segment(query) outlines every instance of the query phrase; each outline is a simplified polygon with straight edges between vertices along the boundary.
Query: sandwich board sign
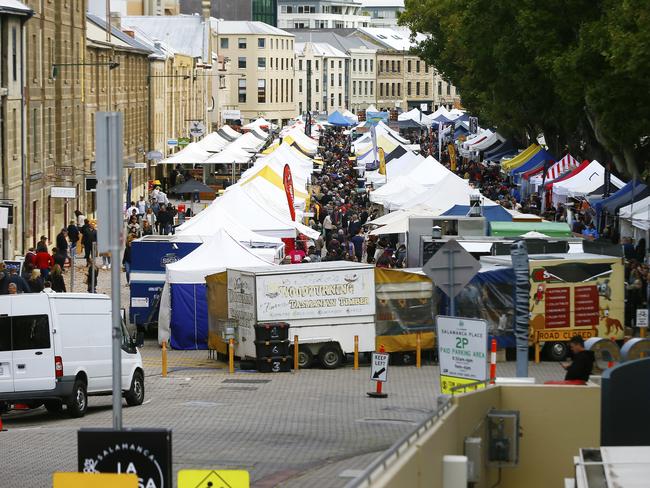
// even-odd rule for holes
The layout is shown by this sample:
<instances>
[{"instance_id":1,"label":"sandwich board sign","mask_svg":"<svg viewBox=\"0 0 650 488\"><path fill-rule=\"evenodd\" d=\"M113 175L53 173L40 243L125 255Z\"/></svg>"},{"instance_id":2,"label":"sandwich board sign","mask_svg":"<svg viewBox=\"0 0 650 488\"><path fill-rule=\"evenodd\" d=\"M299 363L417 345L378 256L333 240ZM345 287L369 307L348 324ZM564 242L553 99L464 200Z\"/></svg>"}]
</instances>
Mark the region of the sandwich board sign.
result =
<instances>
[{"instance_id":1,"label":"sandwich board sign","mask_svg":"<svg viewBox=\"0 0 650 488\"><path fill-rule=\"evenodd\" d=\"M487 324L486 320L439 316L436 318L439 350L440 379L441 393L446 394L451 394L454 387L470 384L487 380L488 376L487 363ZM467 389L475 389L484 387L484 384L476 384Z\"/></svg>"},{"instance_id":2,"label":"sandwich board sign","mask_svg":"<svg viewBox=\"0 0 650 488\"><path fill-rule=\"evenodd\" d=\"M389 353L382 353L372 352L371 376L371 380L382 382L387 382L387 374L389 358Z\"/></svg>"}]
</instances>

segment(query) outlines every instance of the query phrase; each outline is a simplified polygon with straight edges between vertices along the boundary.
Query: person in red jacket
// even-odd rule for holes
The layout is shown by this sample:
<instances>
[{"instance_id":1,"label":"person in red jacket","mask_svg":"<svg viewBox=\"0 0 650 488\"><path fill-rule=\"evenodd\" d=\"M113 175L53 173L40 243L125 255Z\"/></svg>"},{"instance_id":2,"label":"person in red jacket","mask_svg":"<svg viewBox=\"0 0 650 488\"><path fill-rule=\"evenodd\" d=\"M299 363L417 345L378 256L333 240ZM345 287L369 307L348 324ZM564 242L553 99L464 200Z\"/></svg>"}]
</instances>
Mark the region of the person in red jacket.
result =
<instances>
[{"instance_id":1,"label":"person in red jacket","mask_svg":"<svg viewBox=\"0 0 650 488\"><path fill-rule=\"evenodd\" d=\"M50 269L54 263L52 256L48 253L47 247L39 246L35 257L34 262L35 267L41 271L41 276L45 279L48 277Z\"/></svg>"}]
</instances>

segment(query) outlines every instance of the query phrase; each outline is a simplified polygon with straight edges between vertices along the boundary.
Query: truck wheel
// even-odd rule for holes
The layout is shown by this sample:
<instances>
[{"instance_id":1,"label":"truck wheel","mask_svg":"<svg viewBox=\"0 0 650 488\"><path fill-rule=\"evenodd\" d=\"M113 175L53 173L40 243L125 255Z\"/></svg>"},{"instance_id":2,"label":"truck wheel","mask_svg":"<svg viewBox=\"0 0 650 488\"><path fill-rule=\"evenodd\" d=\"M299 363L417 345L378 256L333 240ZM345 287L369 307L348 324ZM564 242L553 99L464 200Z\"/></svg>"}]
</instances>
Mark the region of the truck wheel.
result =
<instances>
[{"instance_id":1,"label":"truck wheel","mask_svg":"<svg viewBox=\"0 0 650 488\"><path fill-rule=\"evenodd\" d=\"M299 347L298 354L298 365L300 369L307 369L312 367L313 361L313 355L310 349L306 347ZM293 354L293 347L292 349L292 356Z\"/></svg>"},{"instance_id":2,"label":"truck wheel","mask_svg":"<svg viewBox=\"0 0 650 488\"><path fill-rule=\"evenodd\" d=\"M545 346L547 358L552 361L562 361L567 358L568 349L567 344L563 342L553 342Z\"/></svg>"},{"instance_id":3,"label":"truck wheel","mask_svg":"<svg viewBox=\"0 0 650 488\"><path fill-rule=\"evenodd\" d=\"M322 365L325 369L335 369L339 367L342 363L343 359L343 355L341 350L337 343L329 343L322 346L319 351L319 360Z\"/></svg>"},{"instance_id":4,"label":"truck wheel","mask_svg":"<svg viewBox=\"0 0 650 488\"><path fill-rule=\"evenodd\" d=\"M74 383L72 395L67 399L67 410L70 416L74 418L83 417L86 413L88 404L87 387L85 382L80 379L76 379Z\"/></svg>"},{"instance_id":5,"label":"truck wheel","mask_svg":"<svg viewBox=\"0 0 650 488\"><path fill-rule=\"evenodd\" d=\"M125 397L126 401L129 406L137 406L142 404L144 400L145 393L144 378L142 372L136 371L133 376L131 386L129 390L125 393Z\"/></svg>"},{"instance_id":6,"label":"truck wheel","mask_svg":"<svg viewBox=\"0 0 650 488\"><path fill-rule=\"evenodd\" d=\"M44 402L44 405L46 409L49 413L57 413L57 414L62 412L63 406L62 402L58 400L49 400Z\"/></svg>"}]
</instances>

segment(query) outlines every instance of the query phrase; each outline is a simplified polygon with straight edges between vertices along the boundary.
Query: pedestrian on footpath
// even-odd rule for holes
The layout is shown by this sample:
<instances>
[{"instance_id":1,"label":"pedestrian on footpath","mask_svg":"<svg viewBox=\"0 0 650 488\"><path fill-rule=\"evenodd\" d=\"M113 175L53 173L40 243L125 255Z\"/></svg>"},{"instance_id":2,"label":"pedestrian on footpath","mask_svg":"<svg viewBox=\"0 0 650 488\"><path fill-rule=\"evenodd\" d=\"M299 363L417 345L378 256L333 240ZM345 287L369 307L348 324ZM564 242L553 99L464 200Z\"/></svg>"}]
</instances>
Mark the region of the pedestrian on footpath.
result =
<instances>
[{"instance_id":1,"label":"pedestrian on footpath","mask_svg":"<svg viewBox=\"0 0 650 488\"><path fill-rule=\"evenodd\" d=\"M40 270L34 268L31 273L30 279L28 280L29 290L32 293L40 293L44 287L42 278Z\"/></svg>"},{"instance_id":2,"label":"pedestrian on footpath","mask_svg":"<svg viewBox=\"0 0 650 488\"><path fill-rule=\"evenodd\" d=\"M52 268L52 270L49 277L49 281L45 281L45 287L47 287L47 283L50 283L51 289L55 292L67 292L65 282L63 275L62 268L56 263Z\"/></svg>"},{"instance_id":3,"label":"pedestrian on footpath","mask_svg":"<svg viewBox=\"0 0 650 488\"><path fill-rule=\"evenodd\" d=\"M71 220L67 228L67 231L69 243L69 255L73 260L76 256L77 245L79 241L80 235L78 227L75 225L75 221Z\"/></svg>"},{"instance_id":4,"label":"pedestrian on footpath","mask_svg":"<svg viewBox=\"0 0 650 488\"><path fill-rule=\"evenodd\" d=\"M131 250L132 242L134 239L134 235L129 235L127 238L122 261L126 276L127 286L130 282L131 258Z\"/></svg>"},{"instance_id":5,"label":"pedestrian on footpath","mask_svg":"<svg viewBox=\"0 0 650 488\"><path fill-rule=\"evenodd\" d=\"M84 226L86 220L86 216L79 210L78 209L73 213L75 213L76 221L78 227L80 228Z\"/></svg>"},{"instance_id":6,"label":"pedestrian on footpath","mask_svg":"<svg viewBox=\"0 0 650 488\"><path fill-rule=\"evenodd\" d=\"M37 252L35 258L35 268L39 269L41 274L45 278L47 278L51 267L54 263L52 256L48 252L46 245L41 243L37 249Z\"/></svg>"},{"instance_id":7,"label":"pedestrian on footpath","mask_svg":"<svg viewBox=\"0 0 650 488\"><path fill-rule=\"evenodd\" d=\"M92 245L96 240L96 232L88 219L85 219L81 232L85 254L84 253L84 257L87 261L91 258L92 250Z\"/></svg>"},{"instance_id":8,"label":"pedestrian on footpath","mask_svg":"<svg viewBox=\"0 0 650 488\"><path fill-rule=\"evenodd\" d=\"M56 248L58 252L67 258L68 254L69 244L67 238L67 228L62 228L60 232L56 237Z\"/></svg>"}]
</instances>

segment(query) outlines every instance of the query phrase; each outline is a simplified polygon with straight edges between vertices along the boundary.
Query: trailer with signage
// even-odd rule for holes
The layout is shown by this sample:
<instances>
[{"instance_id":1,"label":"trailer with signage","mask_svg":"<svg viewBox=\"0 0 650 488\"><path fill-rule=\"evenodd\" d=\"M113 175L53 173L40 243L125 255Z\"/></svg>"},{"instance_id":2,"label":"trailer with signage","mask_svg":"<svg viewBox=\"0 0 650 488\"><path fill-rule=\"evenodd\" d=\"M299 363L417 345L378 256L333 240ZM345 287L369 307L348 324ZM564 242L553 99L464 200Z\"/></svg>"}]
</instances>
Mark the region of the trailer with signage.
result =
<instances>
[{"instance_id":1,"label":"trailer with signage","mask_svg":"<svg viewBox=\"0 0 650 488\"><path fill-rule=\"evenodd\" d=\"M292 265L231 269L227 269L227 304L228 318L234 326L235 354L242 359L256 359L255 327L259 324L283 322L290 324L289 339L297 335L299 340L299 367L309 367L316 358L324 367L332 369L340 366L344 360L345 355L354 351L354 338L358 335L360 352L370 352L375 350L375 283L373 266L348 262L323 262ZM210 276L206 280L210 291ZM210 312L210 321L216 319Z\"/></svg>"},{"instance_id":2,"label":"trailer with signage","mask_svg":"<svg viewBox=\"0 0 650 488\"><path fill-rule=\"evenodd\" d=\"M530 298L529 303L529 342L534 346L537 362L542 351L550 360L563 360L568 352L568 342L574 335L579 335L586 339L597 336L620 341L624 336L624 265L623 258L603 255L582 253L578 254L529 255ZM511 266L510 256L487 256L480 259L482 263Z\"/></svg>"}]
</instances>

